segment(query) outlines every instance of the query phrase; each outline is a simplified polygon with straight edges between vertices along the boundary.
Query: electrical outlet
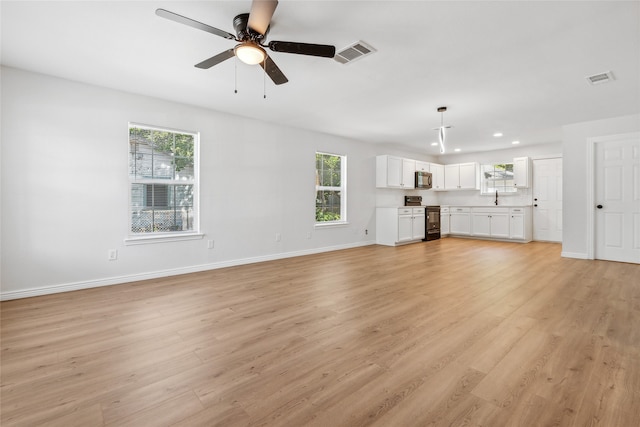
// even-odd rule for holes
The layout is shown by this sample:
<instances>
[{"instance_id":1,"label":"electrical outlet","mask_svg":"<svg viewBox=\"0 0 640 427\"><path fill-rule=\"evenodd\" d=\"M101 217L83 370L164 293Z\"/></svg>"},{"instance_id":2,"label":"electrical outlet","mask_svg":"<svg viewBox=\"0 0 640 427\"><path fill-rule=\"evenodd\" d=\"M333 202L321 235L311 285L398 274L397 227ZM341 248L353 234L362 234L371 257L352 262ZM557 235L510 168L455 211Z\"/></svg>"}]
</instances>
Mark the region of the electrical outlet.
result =
<instances>
[{"instance_id":1,"label":"electrical outlet","mask_svg":"<svg viewBox=\"0 0 640 427\"><path fill-rule=\"evenodd\" d=\"M118 252L117 254L117 249L109 249L108 252L108 260L113 261L113 260L117 260Z\"/></svg>"},{"instance_id":2,"label":"electrical outlet","mask_svg":"<svg viewBox=\"0 0 640 427\"><path fill-rule=\"evenodd\" d=\"M207 248L209 249L213 249L214 247L214 240L208 240L207 243Z\"/></svg>"},{"instance_id":3,"label":"electrical outlet","mask_svg":"<svg viewBox=\"0 0 640 427\"><path fill-rule=\"evenodd\" d=\"M275 237L275 241L278 242L282 241L281 240L281 235L280 233L276 233Z\"/></svg>"},{"instance_id":4,"label":"electrical outlet","mask_svg":"<svg viewBox=\"0 0 640 427\"><path fill-rule=\"evenodd\" d=\"M365 235L368 235L368 229L365 229Z\"/></svg>"}]
</instances>

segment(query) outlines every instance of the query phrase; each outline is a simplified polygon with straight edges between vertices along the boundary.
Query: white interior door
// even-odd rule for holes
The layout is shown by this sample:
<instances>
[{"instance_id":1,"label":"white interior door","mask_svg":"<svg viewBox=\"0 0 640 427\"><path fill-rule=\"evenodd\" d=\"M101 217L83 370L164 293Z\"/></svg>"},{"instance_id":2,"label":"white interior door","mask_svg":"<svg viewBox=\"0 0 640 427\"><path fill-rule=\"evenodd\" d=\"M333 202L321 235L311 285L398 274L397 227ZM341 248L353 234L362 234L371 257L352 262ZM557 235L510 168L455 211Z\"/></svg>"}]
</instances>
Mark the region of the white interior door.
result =
<instances>
[{"instance_id":1,"label":"white interior door","mask_svg":"<svg viewBox=\"0 0 640 427\"><path fill-rule=\"evenodd\" d=\"M551 158L549 159L533 159L533 168L533 240L560 242L562 241L562 158Z\"/></svg>"},{"instance_id":2,"label":"white interior door","mask_svg":"<svg viewBox=\"0 0 640 427\"><path fill-rule=\"evenodd\" d=\"M640 263L640 138L595 143L595 152L595 258L614 261Z\"/></svg>"}]
</instances>

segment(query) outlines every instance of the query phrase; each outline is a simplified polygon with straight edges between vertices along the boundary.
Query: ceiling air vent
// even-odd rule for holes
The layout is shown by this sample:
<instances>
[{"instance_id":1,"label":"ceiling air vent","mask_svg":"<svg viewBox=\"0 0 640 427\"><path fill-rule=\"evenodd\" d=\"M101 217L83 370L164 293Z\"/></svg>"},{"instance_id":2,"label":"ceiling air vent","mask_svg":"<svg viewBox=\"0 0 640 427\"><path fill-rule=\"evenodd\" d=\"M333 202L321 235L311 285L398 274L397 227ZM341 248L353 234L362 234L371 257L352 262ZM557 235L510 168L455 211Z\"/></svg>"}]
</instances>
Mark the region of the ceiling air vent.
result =
<instances>
[{"instance_id":1,"label":"ceiling air vent","mask_svg":"<svg viewBox=\"0 0 640 427\"><path fill-rule=\"evenodd\" d=\"M612 72L608 70L608 72L597 74L590 76L586 77L586 78L591 85L601 84L615 80L615 79Z\"/></svg>"},{"instance_id":2,"label":"ceiling air vent","mask_svg":"<svg viewBox=\"0 0 640 427\"><path fill-rule=\"evenodd\" d=\"M354 61L366 56L370 55L376 51L374 48L367 44L362 41L358 41L337 52L334 57L335 60L343 64L347 64Z\"/></svg>"}]
</instances>

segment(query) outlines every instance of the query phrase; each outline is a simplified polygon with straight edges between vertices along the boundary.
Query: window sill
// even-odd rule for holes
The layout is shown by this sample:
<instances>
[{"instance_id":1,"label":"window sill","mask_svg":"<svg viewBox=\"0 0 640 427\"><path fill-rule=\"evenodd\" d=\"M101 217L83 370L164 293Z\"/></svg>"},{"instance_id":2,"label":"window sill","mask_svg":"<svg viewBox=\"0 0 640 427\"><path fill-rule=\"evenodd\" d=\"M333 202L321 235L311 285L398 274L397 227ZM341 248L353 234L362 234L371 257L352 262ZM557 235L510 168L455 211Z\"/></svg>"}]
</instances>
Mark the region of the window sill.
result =
<instances>
[{"instance_id":1,"label":"window sill","mask_svg":"<svg viewBox=\"0 0 640 427\"><path fill-rule=\"evenodd\" d=\"M150 244L192 240L198 240L203 238L204 234L200 233L181 233L179 234L162 234L150 236L130 237L124 239L125 246L136 245Z\"/></svg>"},{"instance_id":2,"label":"window sill","mask_svg":"<svg viewBox=\"0 0 640 427\"><path fill-rule=\"evenodd\" d=\"M344 221L334 221L336 222L316 223L315 223L314 227L317 228L328 228L344 226L348 226L349 224L348 222Z\"/></svg>"}]
</instances>

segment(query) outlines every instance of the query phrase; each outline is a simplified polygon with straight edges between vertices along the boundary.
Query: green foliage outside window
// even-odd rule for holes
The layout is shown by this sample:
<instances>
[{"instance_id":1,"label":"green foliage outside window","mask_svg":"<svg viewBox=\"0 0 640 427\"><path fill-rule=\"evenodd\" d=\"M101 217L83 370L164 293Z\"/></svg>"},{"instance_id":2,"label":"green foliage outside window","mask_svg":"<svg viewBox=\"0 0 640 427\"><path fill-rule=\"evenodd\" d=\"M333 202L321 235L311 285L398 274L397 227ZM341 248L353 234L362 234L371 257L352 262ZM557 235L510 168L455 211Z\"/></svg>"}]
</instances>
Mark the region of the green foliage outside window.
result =
<instances>
[{"instance_id":1,"label":"green foliage outside window","mask_svg":"<svg viewBox=\"0 0 640 427\"><path fill-rule=\"evenodd\" d=\"M342 195L342 168L343 156L321 153L316 153L316 222L327 222L344 220L343 216Z\"/></svg>"}]
</instances>

